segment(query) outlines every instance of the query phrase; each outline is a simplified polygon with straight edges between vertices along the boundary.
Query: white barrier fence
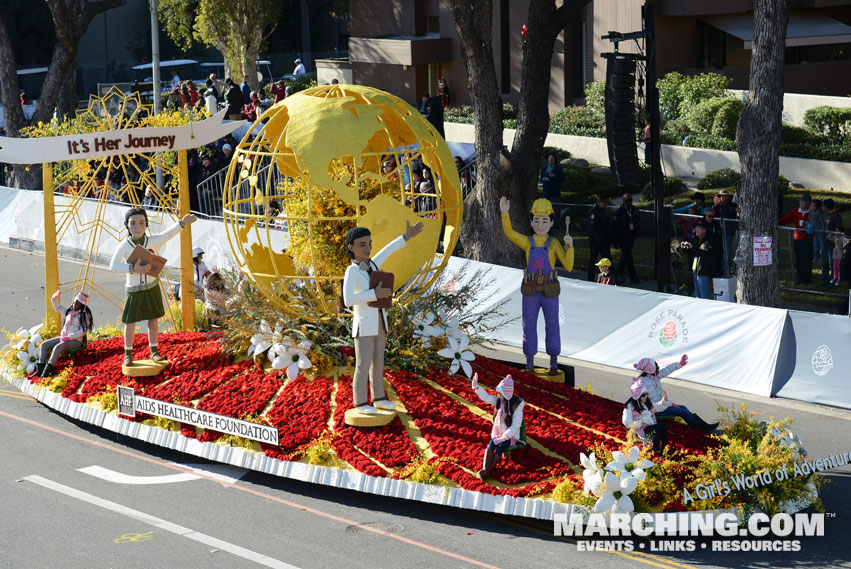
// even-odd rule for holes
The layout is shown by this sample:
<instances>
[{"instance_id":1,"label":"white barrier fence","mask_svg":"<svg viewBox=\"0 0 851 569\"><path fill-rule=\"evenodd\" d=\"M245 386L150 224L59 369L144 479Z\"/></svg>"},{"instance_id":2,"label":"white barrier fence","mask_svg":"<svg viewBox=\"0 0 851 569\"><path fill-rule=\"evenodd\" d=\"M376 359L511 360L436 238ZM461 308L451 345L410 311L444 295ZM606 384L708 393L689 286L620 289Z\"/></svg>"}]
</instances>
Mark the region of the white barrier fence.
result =
<instances>
[{"instance_id":1,"label":"white barrier fence","mask_svg":"<svg viewBox=\"0 0 851 569\"><path fill-rule=\"evenodd\" d=\"M632 370L632 364L645 355L664 362L678 360L682 353L689 353L690 365L671 376L696 383L764 396L776 396L851 409L851 389L846 385L851 363L851 318L839 316L749 306L603 285L561 277L559 318L561 323L561 354L574 359ZM8 243L11 237L43 242L42 194L0 187L0 242ZM469 262L468 278L479 268L490 269L489 284L480 288L480 311L485 312L501 300L508 299L504 309L509 314L520 314L522 299L520 293L521 270L486 264L452 257L447 268L454 273ZM222 222L201 220L193 226L193 244L205 248L208 266L228 267L234 263ZM522 347L522 324L518 319L503 327L495 340L504 345ZM113 227L122 227L126 206L108 204L104 216ZM85 248L85 239L69 232L61 239L61 246ZM165 245L161 253L176 264L179 254L177 238ZM110 256L119 237L105 234L98 251ZM80 223L94 219L94 204L80 208ZM543 352L545 336L542 316L538 323L539 350ZM153 213L150 220L154 231L163 226L161 214Z\"/></svg>"}]
</instances>

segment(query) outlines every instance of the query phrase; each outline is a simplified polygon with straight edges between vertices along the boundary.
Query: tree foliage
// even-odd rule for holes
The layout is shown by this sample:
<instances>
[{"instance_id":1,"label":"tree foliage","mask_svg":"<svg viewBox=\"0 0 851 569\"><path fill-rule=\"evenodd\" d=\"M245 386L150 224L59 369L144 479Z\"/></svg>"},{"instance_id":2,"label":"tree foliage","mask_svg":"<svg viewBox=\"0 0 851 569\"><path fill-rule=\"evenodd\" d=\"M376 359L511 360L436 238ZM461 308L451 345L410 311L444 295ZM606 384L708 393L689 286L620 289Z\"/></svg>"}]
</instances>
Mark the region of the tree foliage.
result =
<instances>
[{"instance_id":1,"label":"tree foliage","mask_svg":"<svg viewBox=\"0 0 851 569\"><path fill-rule=\"evenodd\" d=\"M253 91L258 88L256 64L262 45L275 28L282 15L283 5L282 0L168 0L160 0L158 6L159 17L168 35L177 45L187 49L195 42L214 47L222 54L231 73L243 73L249 76L249 83Z\"/></svg>"}]
</instances>

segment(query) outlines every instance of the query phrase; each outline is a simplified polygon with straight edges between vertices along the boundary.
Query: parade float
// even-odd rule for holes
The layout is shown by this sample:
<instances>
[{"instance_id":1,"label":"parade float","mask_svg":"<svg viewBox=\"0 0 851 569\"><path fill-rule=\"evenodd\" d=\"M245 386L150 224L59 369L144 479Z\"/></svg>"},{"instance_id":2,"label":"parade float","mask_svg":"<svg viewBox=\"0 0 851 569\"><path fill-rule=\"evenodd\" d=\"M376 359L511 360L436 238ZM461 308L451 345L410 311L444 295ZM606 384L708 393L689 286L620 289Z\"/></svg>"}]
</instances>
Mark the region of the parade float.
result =
<instances>
[{"instance_id":1,"label":"parade float","mask_svg":"<svg viewBox=\"0 0 851 569\"><path fill-rule=\"evenodd\" d=\"M148 338L137 333L132 348L133 366L123 366L125 343L117 328L90 332L86 347L59 361L52 377L33 375L41 343L60 332L51 307L45 322L11 334L3 355L6 378L50 408L69 417L149 443L268 474L391 497L548 520L567 512L663 512L705 510L764 511L771 514L817 502L818 475L795 475L806 452L785 421L762 421L744 408L726 410L718 436L691 429L677 420L669 421L669 446L659 454L646 449L620 421L624 404L563 383L546 373L529 373L486 355L485 340L498 340L500 326L510 317L497 307L483 313L473 309L487 274L449 274L445 267L457 241L462 214L461 187L449 148L433 127L406 102L369 87L334 85L307 90L272 107L245 134L231 163L221 207L235 266L226 276L227 308L212 322L203 311L196 312L191 261L191 227L180 233L180 258L159 277L180 279L183 291L179 304L167 293L171 331L160 334L159 351L168 361L139 373L134 367L148 356ZM384 390L396 409L380 413L381 421L363 423L352 417L354 354L351 316L342 304L341 287L348 260L344 238L352 227L370 227L375 252L419 222L423 230L381 267L395 275L393 305L387 312ZM493 409L481 402L469 380L473 373L489 393L510 373L524 403L522 436L484 480L477 476L493 422ZM59 282L56 248L84 194L66 196L59 206L53 205L53 167L45 163L45 225L59 228L45 234L47 299L53 290L109 295L86 268L76 280ZM154 215L176 220L189 211L185 149L178 134L166 141L154 168L171 169L174 185L159 191L161 208ZM68 144L68 155L55 157L57 171L82 178L100 167L139 165L132 153L95 160L77 156ZM128 127L128 101L94 104L95 116L119 117L82 138ZM413 192L409 167L419 158L435 175L431 193ZM221 125L204 134L206 120L171 127L192 130L191 144L200 145L222 136ZM122 228L95 223L99 238L123 239ZM120 197L135 207L141 194L129 190ZM110 199L105 193L88 192L96 202Z\"/></svg>"}]
</instances>

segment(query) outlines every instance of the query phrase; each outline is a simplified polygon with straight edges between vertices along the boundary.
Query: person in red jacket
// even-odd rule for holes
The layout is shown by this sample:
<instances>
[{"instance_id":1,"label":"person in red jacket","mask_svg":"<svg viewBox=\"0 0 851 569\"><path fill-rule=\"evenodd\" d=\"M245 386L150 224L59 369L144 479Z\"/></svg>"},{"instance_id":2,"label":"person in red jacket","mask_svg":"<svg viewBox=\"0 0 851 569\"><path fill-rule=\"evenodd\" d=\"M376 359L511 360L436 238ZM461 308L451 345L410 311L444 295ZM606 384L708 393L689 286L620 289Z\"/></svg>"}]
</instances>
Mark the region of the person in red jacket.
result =
<instances>
[{"instance_id":1,"label":"person in red jacket","mask_svg":"<svg viewBox=\"0 0 851 569\"><path fill-rule=\"evenodd\" d=\"M799 208L793 210L779 219L778 224L783 226L792 222L794 229L793 245L795 261L795 284L810 284L812 275L813 241L812 227L809 216L812 200L810 193L803 193L799 199Z\"/></svg>"}]
</instances>

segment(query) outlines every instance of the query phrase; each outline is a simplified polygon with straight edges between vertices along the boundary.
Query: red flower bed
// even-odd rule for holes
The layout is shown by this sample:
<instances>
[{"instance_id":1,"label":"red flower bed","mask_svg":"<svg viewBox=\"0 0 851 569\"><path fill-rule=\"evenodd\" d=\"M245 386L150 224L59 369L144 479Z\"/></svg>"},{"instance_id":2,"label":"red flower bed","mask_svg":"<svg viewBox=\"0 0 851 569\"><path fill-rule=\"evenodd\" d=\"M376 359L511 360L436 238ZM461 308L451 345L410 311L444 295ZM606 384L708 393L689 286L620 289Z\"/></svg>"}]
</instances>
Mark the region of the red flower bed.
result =
<instances>
[{"instance_id":1,"label":"red flower bed","mask_svg":"<svg viewBox=\"0 0 851 569\"><path fill-rule=\"evenodd\" d=\"M345 412L353 407L351 377L343 376L337 381L336 406L334 417L334 423L335 441L343 440L350 443L390 470L408 463L418 455L417 450L398 417L394 418L390 423L381 427L362 429L345 425Z\"/></svg>"},{"instance_id":2,"label":"red flower bed","mask_svg":"<svg viewBox=\"0 0 851 569\"><path fill-rule=\"evenodd\" d=\"M214 335L183 333L160 335L159 350L171 362L160 375L149 378L129 378L122 375L123 337L91 342L87 349L75 355L64 397L83 403L104 392L114 392L117 384L132 385L140 395L189 406L195 400L198 409L238 418L263 413L260 420L279 429L280 446L261 445L267 455L288 461L300 456L296 453L328 432L333 381L322 377L309 381L301 377L282 388L280 373L268 374L251 360L232 364ZM493 424L410 373L387 371L387 377L436 456L428 461L442 474L466 489L497 495L527 496L550 492L564 477L573 477L573 466L530 447L512 452L498 462L492 474L496 480L517 487L501 490L471 474L479 470ZM509 372L516 379L518 395L528 402L524 409L527 435L550 450L578 464L578 454L600 443L612 449L621 445L599 433L625 440L626 432L620 421L623 404L549 381L479 356L475 363L483 387L492 388ZM344 425L345 412L352 407L352 380L346 376L338 381L331 444L338 457L362 473L379 477L399 475L393 471L417 458L417 450L398 418L381 428L361 429ZM428 379L485 411L492 412L488 405L479 400L468 379L437 370L427 373ZM670 446L698 455L715 442L703 433L669 421ZM145 335L136 335L133 353L134 359L147 359L150 355ZM197 439L213 442L223 434L206 430ZM195 439L195 427L181 424L181 435ZM130 420L140 421L150 417L142 415Z\"/></svg>"},{"instance_id":3,"label":"red flower bed","mask_svg":"<svg viewBox=\"0 0 851 569\"><path fill-rule=\"evenodd\" d=\"M411 374L387 372L387 375L398 395L409 411L432 449L438 456L456 459L459 465L475 472L481 467L481 458L488 443L492 426L490 422L476 415L444 394L436 392L425 384L412 378ZM494 479L511 485L526 482L536 482L565 473L570 469L570 465L546 455L535 449L528 447L519 451L513 451L499 461L492 473Z\"/></svg>"},{"instance_id":4,"label":"red flower bed","mask_svg":"<svg viewBox=\"0 0 851 569\"><path fill-rule=\"evenodd\" d=\"M330 396L334 383L326 378L317 378L308 382L301 375L296 380L289 382L276 399L273 405L264 415L268 423L278 428L279 434L279 446L262 445L268 456L285 459L285 454L291 453L320 436L329 428L327 422L330 415Z\"/></svg>"}]
</instances>

